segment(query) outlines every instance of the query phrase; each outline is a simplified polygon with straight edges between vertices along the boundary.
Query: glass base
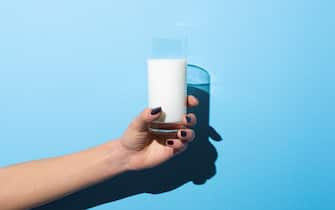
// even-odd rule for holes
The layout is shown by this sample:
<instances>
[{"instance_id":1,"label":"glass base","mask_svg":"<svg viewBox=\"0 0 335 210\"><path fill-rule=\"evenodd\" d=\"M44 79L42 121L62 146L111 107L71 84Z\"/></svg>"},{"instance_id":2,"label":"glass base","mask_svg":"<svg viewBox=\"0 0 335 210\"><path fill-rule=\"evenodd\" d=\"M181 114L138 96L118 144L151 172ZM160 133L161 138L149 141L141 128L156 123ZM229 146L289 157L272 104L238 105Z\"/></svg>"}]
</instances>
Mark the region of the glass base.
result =
<instances>
[{"instance_id":1,"label":"glass base","mask_svg":"<svg viewBox=\"0 0 335 210\"><path fill-rule=\"evenodd\" d=\"M149 127L149 130L151 133L164 135L165 134L169 135L175 133L180 129L185 128L185 127L182 122L168 123L156 122L152 122Z\"/></svg>"}]
</instances>

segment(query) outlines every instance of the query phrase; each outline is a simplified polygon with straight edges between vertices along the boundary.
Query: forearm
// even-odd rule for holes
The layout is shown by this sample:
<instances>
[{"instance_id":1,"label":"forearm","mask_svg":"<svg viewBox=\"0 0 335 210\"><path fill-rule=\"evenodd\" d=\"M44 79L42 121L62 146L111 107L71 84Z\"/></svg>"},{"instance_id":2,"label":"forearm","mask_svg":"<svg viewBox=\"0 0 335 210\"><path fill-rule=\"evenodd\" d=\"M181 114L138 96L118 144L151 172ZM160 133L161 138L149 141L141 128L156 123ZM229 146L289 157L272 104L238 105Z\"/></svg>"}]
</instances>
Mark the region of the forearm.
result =
<instances>
[{"instance_id":1,"label":"forearm","mask_svg":"<svg viewBox=\"0 0 335 210\"><path fill-rule=\"evenodd\" d=\"M0 169L0 203L1 209L18 209L31 208L58 198L118 174L126 171L127 155L120 146L119 141L112 141L105 144L87 150L72 154L59 157L33 161L15 165Z\"/></svg>"}]
</instances>

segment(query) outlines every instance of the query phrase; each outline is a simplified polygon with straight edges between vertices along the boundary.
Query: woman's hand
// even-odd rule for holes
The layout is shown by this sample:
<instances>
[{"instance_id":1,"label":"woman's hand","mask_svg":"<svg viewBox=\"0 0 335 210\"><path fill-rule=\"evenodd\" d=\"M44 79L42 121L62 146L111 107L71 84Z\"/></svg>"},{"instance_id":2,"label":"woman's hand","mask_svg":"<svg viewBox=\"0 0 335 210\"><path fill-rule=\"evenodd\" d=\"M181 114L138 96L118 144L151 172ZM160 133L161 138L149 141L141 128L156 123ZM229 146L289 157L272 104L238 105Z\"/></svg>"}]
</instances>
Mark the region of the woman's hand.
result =
<instances>
[{"instance_id":1,"label":"woman's hand","mask_svg":"<svg viewBox=\"0 0 335 210\"><path fill-rule=\"evenodd\" d=\"M194 139L195 134L193 130L185 127L192 127L196 122L196 116L192 113L188 114L183 117L182 124L184 128L178 130L177 134L171 135L170 136L155 134L149 131L148 127L150 123L159 118L162 111L160 107L152 109L147 108L137 117L131 123L121 138L120 141L122 149L127 153L127 170L136 170L153 167L158 165L174 156L176 154L181 152L187 148L187 144ZM187 96L187 102L188 106L198 106L198 100L193 96ZM173 129L178 129L178 125Z\"/></svg>"}]
</instances>

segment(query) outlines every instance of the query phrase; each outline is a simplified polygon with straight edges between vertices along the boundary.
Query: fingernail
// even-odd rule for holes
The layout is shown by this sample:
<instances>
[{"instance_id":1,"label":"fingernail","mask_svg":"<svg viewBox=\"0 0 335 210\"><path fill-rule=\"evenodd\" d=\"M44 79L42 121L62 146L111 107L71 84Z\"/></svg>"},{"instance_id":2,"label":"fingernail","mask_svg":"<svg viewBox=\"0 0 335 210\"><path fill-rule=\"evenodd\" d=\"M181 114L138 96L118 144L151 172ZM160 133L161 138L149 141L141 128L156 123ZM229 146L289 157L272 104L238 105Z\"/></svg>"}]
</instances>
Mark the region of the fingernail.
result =
<instances>
[{"instance_id":1,"label":"fingernail","mask_svg":"<svg viewBox=\"0 0 335 210\"><path fill-rule=\"evenodd\" d=\"M183 130L181 132L181 136L184 137L188 136L187 135L187 132Z\"/></svg>"},{"instance_id":2,"label":"fingernail","mask_svg":"<svg viewBox=\"0 0 335 210\"><path fill-rule=\"evenodd\" d=\"M187 123L190 123L191 121L192 120L190 116L186 116L186 119Z\"/></svg>"},{"instance_id":3,"label":"fingernail","mask_svg":"<svg viewBox=\"0 0 335 210\"><path fill-rule=\"evenodd\" d=\"M154 115L160 112L161 112L162 108L161 110L161 107L156 107L158 108L153 108L151 111L151 115Z\"/></svg>"},{"instance_id":4,"label":"fingernail","mask_svg":"<svg viewBox=\"0 0 335 210\"><path fill-rule=\"evenodd\" d=\"M173 145L175 143L171 140L168 140L167 143L169 145Z\"/></svg>"}]
</instances>

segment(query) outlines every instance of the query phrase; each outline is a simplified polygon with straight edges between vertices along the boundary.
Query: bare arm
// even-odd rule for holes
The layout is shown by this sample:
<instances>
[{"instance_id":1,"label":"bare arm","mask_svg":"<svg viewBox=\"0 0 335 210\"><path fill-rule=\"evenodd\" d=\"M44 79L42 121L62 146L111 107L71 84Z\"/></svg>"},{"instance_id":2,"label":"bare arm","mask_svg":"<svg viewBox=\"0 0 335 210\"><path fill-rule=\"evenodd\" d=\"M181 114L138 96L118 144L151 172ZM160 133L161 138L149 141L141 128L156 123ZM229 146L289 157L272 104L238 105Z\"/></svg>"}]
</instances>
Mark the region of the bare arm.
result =
<instances>
[{"instance_id":1,"label":"bare arm","mask_svg":"<svg viewBox=\"0 0 335 210\"><path fill-rule=\"evenodd\" d=\"M18 209L31 208L37 206L78 190L123 172L126 170L127 153L120 144L120 140L115 140L91 149L68 155L59 157L33 161L19 164L0 169L0 203L1 209Z\"/></svg>"},{"instance_id":2,"label":"bare arm","mask_svg":"<svg viewBox=\"0 0 335 210\"><path fill-rule=\"evenodd\" d=\"M148 124L159 117L161 112L160 108L154 109L146 109L131 122L129 126L120 138L95 147L80 152L58 157L32 161L1 168L0 169L0 205L2 210L23 209L32 208L59 198L119 174L128 170L138 170L156 166L169 159L186 148L187 144L194 138L194 134L193 130L186 128L178 130L177 135L167 136L160 136L154 135L148 131ZM186 114L182 123L186 127L190 127L196 123L196 118L194 114ZM195 106L198 104L197 98L188 96L188 105Z\"/></svg>"}]
</instances>

